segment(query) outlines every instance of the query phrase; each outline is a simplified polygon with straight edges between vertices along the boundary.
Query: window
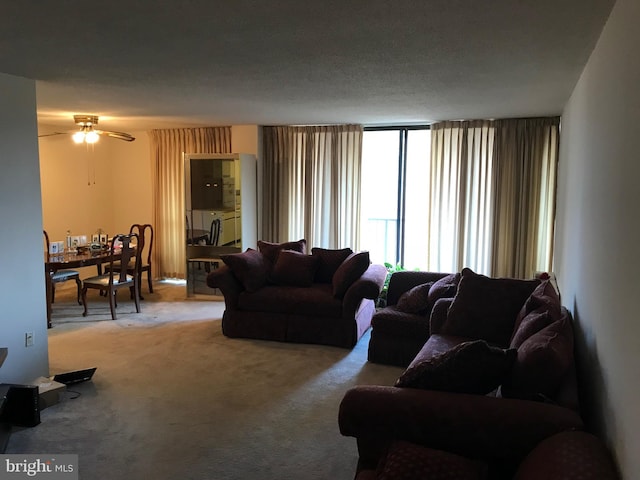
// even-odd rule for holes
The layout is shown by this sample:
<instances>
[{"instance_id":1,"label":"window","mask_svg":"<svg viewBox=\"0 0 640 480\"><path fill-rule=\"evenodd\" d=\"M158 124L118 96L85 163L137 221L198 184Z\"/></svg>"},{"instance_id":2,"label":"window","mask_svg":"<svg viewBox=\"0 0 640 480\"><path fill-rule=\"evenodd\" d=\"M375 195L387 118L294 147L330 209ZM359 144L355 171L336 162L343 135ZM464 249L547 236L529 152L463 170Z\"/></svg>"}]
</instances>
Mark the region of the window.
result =
<instances>
[{"instance_id":1,"label":"window","mask_svg":"<svg viewBox=\"0 0 640 480\"><path fill-rule=\"evenodd\" d=\"M370 250L373 261L400 264L406 268L441 272L459 271L465 266L485 275L529 278L537 271L551 270L559 123L558 116L526 119L455 121L440 122L429 127L410 128L365 129L363 137L362 177L366 183L362 188L361 246Z\"/></svg>"},{"instance_id":2,"label":"window","mask_svg":"<svg viewBox=\"0 0 640 480\"><path fill-rule=\"evenodd\" d=\"M431 135L428 127L366 128L363 135L362 172L361 241L362 249L369 250L372 261L379 263L401 264L408 268L426 268L427 260L426 254L427 224L425 207L427 203Z\"/></svg>"}]
</instances>

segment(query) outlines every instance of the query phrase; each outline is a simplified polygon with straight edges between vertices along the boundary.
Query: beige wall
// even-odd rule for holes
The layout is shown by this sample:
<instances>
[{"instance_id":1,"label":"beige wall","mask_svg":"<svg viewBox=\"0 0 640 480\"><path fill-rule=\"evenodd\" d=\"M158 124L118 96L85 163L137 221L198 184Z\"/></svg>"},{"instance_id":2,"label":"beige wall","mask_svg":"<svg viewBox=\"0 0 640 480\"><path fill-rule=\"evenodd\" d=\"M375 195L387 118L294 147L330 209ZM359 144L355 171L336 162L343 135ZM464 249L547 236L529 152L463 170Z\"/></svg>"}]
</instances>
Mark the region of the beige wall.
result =
<instances>
[{"instance_id":1,"label":"beige wall","mask_svg":"<svg viewBox=\"0 0 640 480\"><path fill-rule=\"evenodd\" d=\"M563 114L558 193L559 197L556 242L556 268L564 303L573 311L576 321L583 400L591 425L603 434L613 448L625 479L640 479L640 381L640 321L638 311L640 257L639 253L640 221L638 210L640 203L640 56L637 51L640 40L640 3L636 0L618 0L600 38Z\"/></svg>"},{"instance_id":2,"label":"beige wall","mask_svg":"<svg viewBox=\"0 0 640 480\"><path fill-rule=\"evenodd\" d=\"M147 132L130 132L137 138L133 143L104 137L94 146L77 145L66 135L43 137L39 139L43 218L44 226L52 240L64 240L67 230L71 230L72 235L90 235L100 227L110 235L127 232L132 223L153 223L152 168L150 153L150 141ZM232 126L232 147L236 153L258 154L260 146L260 128L254 125ZM95 267L81 268L81 277L95 274ZM41 126L42 131L51 130L45 126Z\"/></svg>"},{"instance_id":3,"label":"beige wall","mask_svg":"<svg viewBox=\"0 0 640 480\"><path fill-rule=\"evenodd\" d=\"M111 177L109 148L108 141L101 141L93 146L75 145L67 135L39 138L40 160L40 172L42 188L44 227L52 241L64 239L67 230L71 230L72 235L91 234L99 227L108 231L113 225L111 207L109 200L112 182Z\"/></svg>"},{"instance_id":4,"label":"beige wall","mask_svg":"<svg viewBox=\"0 0 640 480\"><path fill-rule=\"evenodd\" d=\"M132 223L151 223L151 174L148 138L146 132L131 132L138 138L132 143L104 137L94 145L75 145L67 134L39 138L42 196L43 225L52 241L65 239L66 231L70 230L72 235L92 235L99 227L111 236L118 233L127 233ZM95 268L89 267L80 270L83 278L95 272Z\"/></svg>"}]
</instances>

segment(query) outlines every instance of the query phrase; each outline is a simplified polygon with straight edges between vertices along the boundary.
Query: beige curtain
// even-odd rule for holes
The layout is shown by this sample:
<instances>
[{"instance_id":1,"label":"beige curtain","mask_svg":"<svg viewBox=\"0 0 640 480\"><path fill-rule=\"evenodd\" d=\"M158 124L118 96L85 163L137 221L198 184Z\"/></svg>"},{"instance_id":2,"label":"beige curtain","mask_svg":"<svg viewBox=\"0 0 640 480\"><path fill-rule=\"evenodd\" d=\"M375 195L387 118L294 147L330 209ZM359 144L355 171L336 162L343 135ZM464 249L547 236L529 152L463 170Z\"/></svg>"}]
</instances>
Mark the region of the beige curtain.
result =
<instances>
[{"instance_id":1,"label":"beige curtain","mask_svg":"<svg viewBox=\"0 0 640 480\"><path fill-rule=\"evenodd\" d=\"M443 122L431 126L431 161L429 179L429 202L427 206L427 221L429 230L427 246L428 260L428 269L432 271L455 272L467 266L479 272L488 272L490 255L489 247L491 218L493 129L490 121L466 121L462 122Z\"/></svg>"},{"instance_id":2,"label":"beige curtain","mask_svg":"<svg viewBox=\"0 0 640 480\"><path fill-rule=\"evenodd\" d=\"M559 117L499 120L495 122L496 134L494 160L496 168L493 237L492 273L496 275L522 278L531 276L537 271L550 271L552 267L556 196L556 182L559 142Z\"/></svg>"},{"instance_id":3,"label":"beige curtain","mask_svg":"<svg viewBox=\"0 0 640 480\"><path fill-rule=\"evenodd\" d=\"M431 170L429 175L430 193L427 215L429 229L428 252L428 269L435 271L460 271L464 266L488 275L529 278L537 271L551 270L555 200L559 118L554 118L447 122L432 125Z\"/></svg>"},{"instance_id":4,"label":"beige curtain","mask_svg":"<svg viewBox=\"0 0 640 480\"><path fill-rule=\"evenodd\" d=\"M359 249L360 239L359 223L361 171L362 127L354 125L339 126L314 126L296 127L288 126L264 127L264 164L263 239L278 242L305 238L309 247L338 248L349 247L355 250Z\"/></svg>"},{"instance_id":5,"label":"beige curtain","mask_svg":"<svg viewBox=\"0 0 640 480\"><path fill-rule=\"evenodd\" d=\"M150 131L153 185L154 251L154 276L162 278L185 278L186 265L184 189L184 167L182 157L182 153L231 153L231 127L208 127L206 128L155 130Z\"/></svg>"}]
</instances>

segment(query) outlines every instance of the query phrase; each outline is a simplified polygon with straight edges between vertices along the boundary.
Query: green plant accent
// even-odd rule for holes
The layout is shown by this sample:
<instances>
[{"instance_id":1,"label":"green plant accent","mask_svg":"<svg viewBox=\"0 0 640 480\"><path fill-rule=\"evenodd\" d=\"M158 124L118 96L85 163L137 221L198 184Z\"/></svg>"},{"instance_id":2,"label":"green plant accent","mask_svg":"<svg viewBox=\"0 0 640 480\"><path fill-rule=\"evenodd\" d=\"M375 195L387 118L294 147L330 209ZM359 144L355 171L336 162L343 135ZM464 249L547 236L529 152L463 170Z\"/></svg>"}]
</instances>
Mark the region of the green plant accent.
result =
<instances>
[{"instance_id":1,"label":"green plant accent","mask_svg":"<svg viewBox=\"0 0 640 480\"><path fill-rule=\"evenodd\" d=\"M387 270L387 273L383 287L379 296L376 302L376 308L382 308L386 306L386 301L389 282L392 274L396 272L407 270L400 264L392 265L391 263L385 262L383 263Z\"/></svg>"}]
</instances>

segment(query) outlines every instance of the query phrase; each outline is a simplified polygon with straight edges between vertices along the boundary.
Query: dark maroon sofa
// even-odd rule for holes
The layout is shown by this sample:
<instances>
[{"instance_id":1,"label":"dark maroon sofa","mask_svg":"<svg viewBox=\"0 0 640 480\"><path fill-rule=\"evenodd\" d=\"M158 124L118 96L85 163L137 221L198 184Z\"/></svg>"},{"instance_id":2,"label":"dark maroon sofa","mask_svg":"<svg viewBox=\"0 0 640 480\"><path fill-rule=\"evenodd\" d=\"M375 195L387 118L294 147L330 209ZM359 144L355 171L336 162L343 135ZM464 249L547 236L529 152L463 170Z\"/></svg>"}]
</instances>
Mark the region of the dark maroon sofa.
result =
<instances>
[{"instance_id":1,"label":"dark maroon sofa","mask_svg":"<svg viewBox=\"0 0 640 480\"><path fill-rule=\"evenodd\" d=\"M225 265L209 274L207 280L209 287L220 289L224 297L225 307L221 328L226 336L302 343L322 344L348 348L352 348L370 326L371 318L375 309L375 302L381 291L387 272L384 266L370 263L368 252L353 253L351 249L331 249L313 248L310 255L306 254L306 241L300 240L296 242L274 243L258 241L258 250L249 249L241 254L222 255Z\"/></svg>"},{"instance_id":2,"label":"dark maroon sofa","mask_svg":"<svg viewBox=\"0 0 640 480\"><path fill-rule=\"evenodd\" d=\"M514 478L584 478L575 476L536 476L532 466L519 468L528 456L545 440L563 432L583 431L585 427L579 411L573 349L573 332L571 314L561 305L558 293L549 281L488 278L464 268L454 298L439 298L430 308L429 329L425 343L394 386L356 386L346 392L339 409L339 427L342 435L356 437L359 456L356 478L422 478L418 471L412 472L410 468L457 458L475 473L450 478L510 479ZM605 462L605 478L616 478L614 467ZM469 467L468 460L479 469ZM572 468L565 465L565 474ZM603 446L595 449L607 452ZM575 458L585 458L579 452Z\"/></svg>"}]
</instances>

